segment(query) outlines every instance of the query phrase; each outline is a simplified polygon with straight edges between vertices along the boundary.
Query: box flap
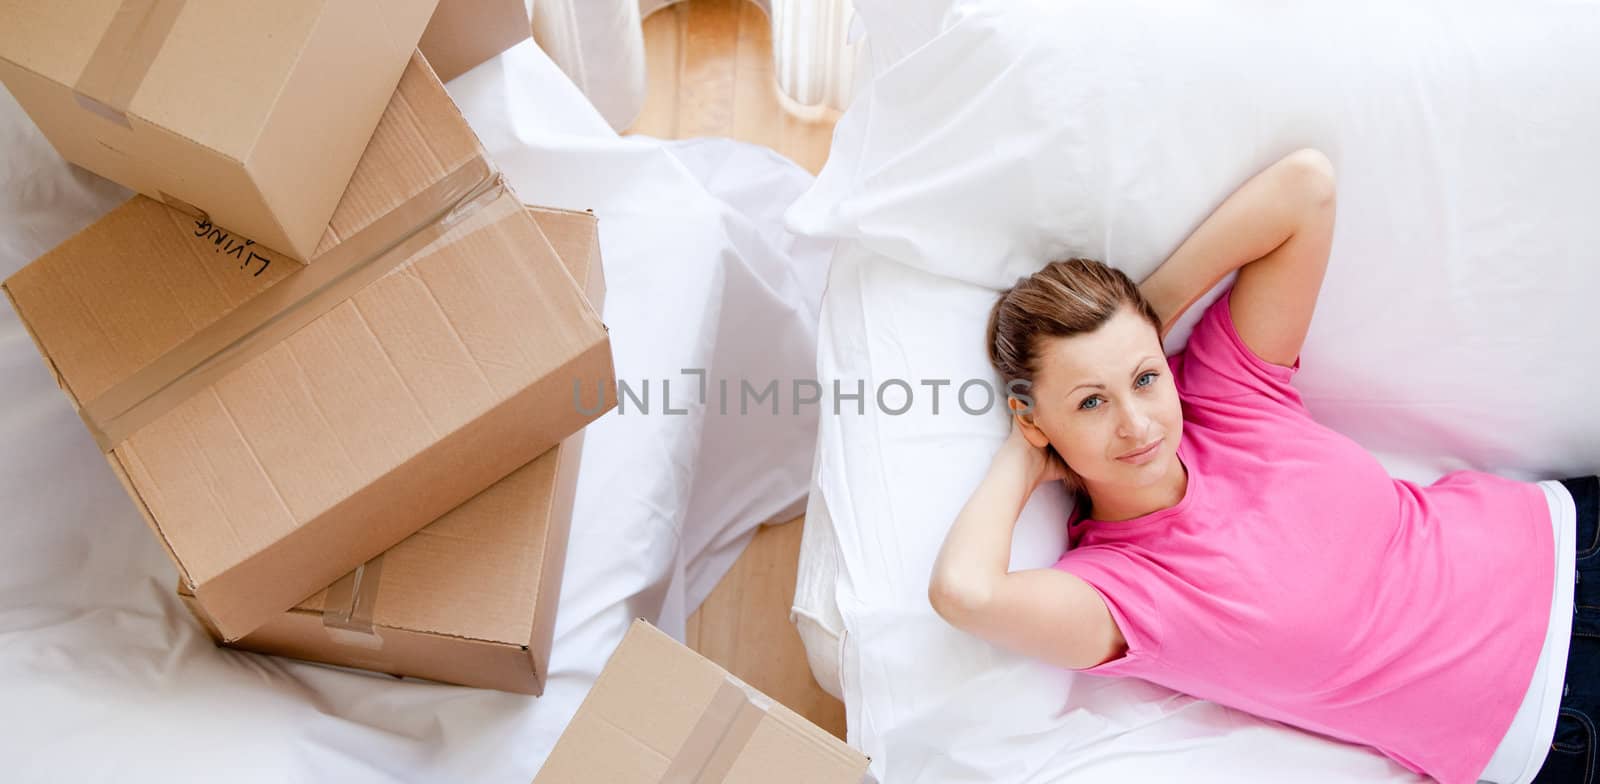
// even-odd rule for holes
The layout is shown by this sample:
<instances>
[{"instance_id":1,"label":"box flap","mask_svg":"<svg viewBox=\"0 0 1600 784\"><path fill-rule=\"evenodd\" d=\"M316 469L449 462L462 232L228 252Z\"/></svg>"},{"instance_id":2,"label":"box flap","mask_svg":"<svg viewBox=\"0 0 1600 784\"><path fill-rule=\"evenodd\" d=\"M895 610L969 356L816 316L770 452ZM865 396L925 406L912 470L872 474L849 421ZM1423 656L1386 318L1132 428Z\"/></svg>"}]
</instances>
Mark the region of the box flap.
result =
<instances>
[{"instance_id":1,"label":"box flap","mask_svg":"<svg viewBox=\"0 0 1600 784\"><path fill-rule=\"evenodd\" d=\"M528 209L557 253L564 261L585 292L588 299L598 313L604 313L605 282L597 217L591 212L566 210L557 208L529 205Z\"/></svg>"},{"instance_id":2,"label":"box flap","mask_svg":"<svg viewBox=\"0 0 1600 784\"><path fill-rule=\"evenodd\" d=\"M479 140L423 56L415 52L342 197L317 251L319 257L471 160L486 154Z\"/></svg>"},{"instance_id":3,"label":"box flap","mask_svg":"<svg viewBox=\"0 0 1600 784\"><path fill-rule=\"evenodd\" d=\"M57 0L53 2L38 2L34 0L0 0L0 17L8 21L0 27L0 57L57 83L70 86L76 83L90 57L112 23L122 0Z\"/></svg>"},{"instance_id":4,"label":"box flap","mask_svg":"<svg viewBox=\"0 0 1600 784\"><path fill-rule=\"evenodd\" d=\"M780 704L775 704L755 729L730 765L721 781L725 784L859 784L868 766L866 756L841 742L831 734Z\"/></svg>"},{"instance_id":5,"label":"box flap","mask_svg":"<svg viewBox=\"0 0 1600 784\"><path fill-rule=\"evenodd\" d=\"M60 375L65 388L79 405L88 403L180 343L295 272L298 265L221 231L198 225L194 219L138 195L11 276L4 285Z\"/></svg>"},{"instance_id":6,"label":"box flap","mask_svg":"<svg viewBox=\"0 0 1600 784\"><path fill-rule=\"evenodd\" d=\"M327 3L352 0L210 0L186 2L167 0L0 0L0 55L24 68L104 101L108 91L128 94L109 103L126 102L125 111L238 160L244 159Z\"/></svg>"},{"instance_id":7,"label":"box flap","mask_svg":"<svg viewBox=\"0 0 1600 784\"><path fill-rule=\"evenodd\" d=\"M541 694L542 682L527 664L527 654L517 646L395 629L382 629L382 646L357 645L331 633L319 617L304 612L282 613L237 643L227 644L238 649L384 673L532 695ZM210 627L197 600L191 594L180 594L180 599L215 640L217 633Z\"/></svg>"},{"instance_id":8,"label":"box flap","mask_svg":"<svg viewBox=\"0 0 1600 784\"><path fill-rule=\"evenodd\" d=\"M868 764L866 757L642 620L636 620L602 671L599 678L534 781L539 784L602 780L624 784L651 784L676 775L672 780L725 782L729 784L860 784Z\"/></svg>"},{"instance_id":9,"label":"box flap","mask_svg":"<svg viewBox=\"0 0 1600 784\"><path fill-rule=\"evenodd\" d=\"M448 81L531 36L531 26L524 0L441 0L418 45L443 82Z\"/></svg>"},{"instance_id":10,"label":"box flap","mask_svg":"<svg viewBox=\"0 0 1600 784\"><path fill-rule=\"evenodd\" d=\"M606 664L571 723L563 733L535 780L536 784L558 784L592 780L629 784L659 781L726 679L725 671L646 623L636 620Z\"/></svg>"},{"instance_id":11,"label":"box flap","mask_svg":"<svg viewBox=\"0 0 1600 784\"><path fill-rule=\"evenodd\" d=\"M382 554L383 566L372 611L372 624L377 627L398 628L523 646L530 636L538 602L537 589L543 557L553 525L567 525L571 521L551 521L561 450L575 447L564 443L498 482ZM325 588L298 604L295 611L322 614L329 593Z\"/></svg>"}]
</instances>

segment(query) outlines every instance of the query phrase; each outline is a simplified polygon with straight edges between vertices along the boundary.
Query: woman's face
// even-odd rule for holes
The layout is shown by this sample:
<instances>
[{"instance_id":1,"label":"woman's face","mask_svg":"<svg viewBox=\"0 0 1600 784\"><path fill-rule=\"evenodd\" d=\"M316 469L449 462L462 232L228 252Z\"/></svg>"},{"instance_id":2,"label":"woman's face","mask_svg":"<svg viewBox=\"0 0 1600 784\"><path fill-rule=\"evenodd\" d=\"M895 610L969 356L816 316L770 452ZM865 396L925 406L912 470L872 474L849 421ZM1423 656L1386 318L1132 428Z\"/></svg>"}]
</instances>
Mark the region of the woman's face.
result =
<instances>
[{"instance_id":1,"label":"woman's face","mask_svg":"<svg viewBox=\"0 0 1600 784\"><path fill-rule=\"evenodd\" d=\"M1125 306L1095 331L1064 338L1047 338L1039 354L1038 373L1029 392L1034 406L1032 428L1024 424L1024 433L1036 447L1047 441L1089 488L1144 487L1168 477L1182 433L1182 407L1155 328Z\"/></svg>"}]
</instances>

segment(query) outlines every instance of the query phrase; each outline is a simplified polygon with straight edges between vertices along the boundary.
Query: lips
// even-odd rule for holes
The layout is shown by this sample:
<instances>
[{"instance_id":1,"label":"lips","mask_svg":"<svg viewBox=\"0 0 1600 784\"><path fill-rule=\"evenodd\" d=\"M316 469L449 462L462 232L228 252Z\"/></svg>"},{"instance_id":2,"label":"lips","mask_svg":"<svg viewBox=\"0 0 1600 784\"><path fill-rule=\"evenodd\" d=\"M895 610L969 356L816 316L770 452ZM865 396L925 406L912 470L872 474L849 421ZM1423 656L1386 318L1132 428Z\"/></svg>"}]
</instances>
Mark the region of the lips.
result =
<instances>
[{"instance_id":1,"label":"lips","mask_svg":"<svg viewBox=\"0 0 1600 784\"><path fill-rule=\"evenodd\" d=\"M1156 441L1151 443L1141 448L1125 454L1118 457L1119 460L1131 461L1144 457L1151 453L1161 442L1161 438Z\"/></svg>"}]
</instances>

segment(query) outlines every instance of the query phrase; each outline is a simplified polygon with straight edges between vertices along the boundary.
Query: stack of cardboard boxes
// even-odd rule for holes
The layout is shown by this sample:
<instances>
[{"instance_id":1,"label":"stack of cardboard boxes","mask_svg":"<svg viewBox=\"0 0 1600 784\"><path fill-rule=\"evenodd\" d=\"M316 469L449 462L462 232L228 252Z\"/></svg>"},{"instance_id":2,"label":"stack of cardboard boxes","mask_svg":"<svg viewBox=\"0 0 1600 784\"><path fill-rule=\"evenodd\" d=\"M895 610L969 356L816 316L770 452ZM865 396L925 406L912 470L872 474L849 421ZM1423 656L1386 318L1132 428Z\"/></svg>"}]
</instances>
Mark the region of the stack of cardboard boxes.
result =
<instances>
[{"instance_id":1,"label":"stack of cardboard boxes","mask_svg":"<svg viewBox=\"0 0 1600 784\"><path fill-rule=\"evenodd\" d=\"M220 641L255 650L533 694L543 689L584 425L607 410L595 391L613 385L609 338L597 312L602 285L594 216L524 206L507 187L417 47L437 0L260 3L249 0L16 2L0 10L0 77L64 157L141 193L6 280L3 287L54 374L175 564L184 601ZM456 15L453 30L444 44L473 43ZM458 69L483 58L457 49L448 54Z\"/></svg>"},{"instance_id":2,"label":"stack of cardboard boxes","mask_svg":"<svg viewBox=\"0 0 1600 784\"><path fill-rule=\"evenodd\" d=\"M2 287L68 398L177 568L181 598L218 642L255 651L530 694L543 692L585 426L615 404L609 335L598 314L603 290L596 219L590 214L523 205L499 175L417 44L456 74L528 35L522 0L50 0L0 0L0 79L65 158L140 193L6 280Z\"/></svg>"}]
</instances>

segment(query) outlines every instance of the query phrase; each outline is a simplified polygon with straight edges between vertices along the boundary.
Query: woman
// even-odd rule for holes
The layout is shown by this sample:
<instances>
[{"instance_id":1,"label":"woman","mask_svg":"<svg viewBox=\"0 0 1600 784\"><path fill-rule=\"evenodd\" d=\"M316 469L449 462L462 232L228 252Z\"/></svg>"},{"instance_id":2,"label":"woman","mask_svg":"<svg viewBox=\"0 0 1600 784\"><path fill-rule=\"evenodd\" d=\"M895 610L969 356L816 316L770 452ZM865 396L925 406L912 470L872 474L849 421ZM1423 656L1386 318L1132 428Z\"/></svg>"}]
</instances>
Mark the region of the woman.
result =
<instances>
[{"instance_id":1,"label":"woman","mask_svg":"<svg viewBox=\"0 0 1600 784\"><path fill-rule=\"evenodd\" d=\"M1312 420L1291 383L1327 264L1336 207L1332 165L1317 151L1299 150L1240 186L1149 278L1136 286L1123 273L1085 259L1053 263L1000 296L989 321L990 359L1005 381L1021 380L1028 393L1012 399L1013 430L948 534L929 583L932 606L950 623L1011 650L1092 674L1133 676L1347 742L1372 746L1407 768L1445 782L1588 782L1594 775L1594 722L1600 702L1585 654L1600 631L1600 581L1594 477L1534 484L1471 471L1452 472L1428 487L1394 479L1362 447ZM1009 572L1012 528L1029 495L1040 483L1060 480L1077 497L1067 551L1053 568ZM1234 269L1237 280L1203 315L1183 351L1164 358L1160 341L1186 308Z\"/></svg>"}]
</instances>

